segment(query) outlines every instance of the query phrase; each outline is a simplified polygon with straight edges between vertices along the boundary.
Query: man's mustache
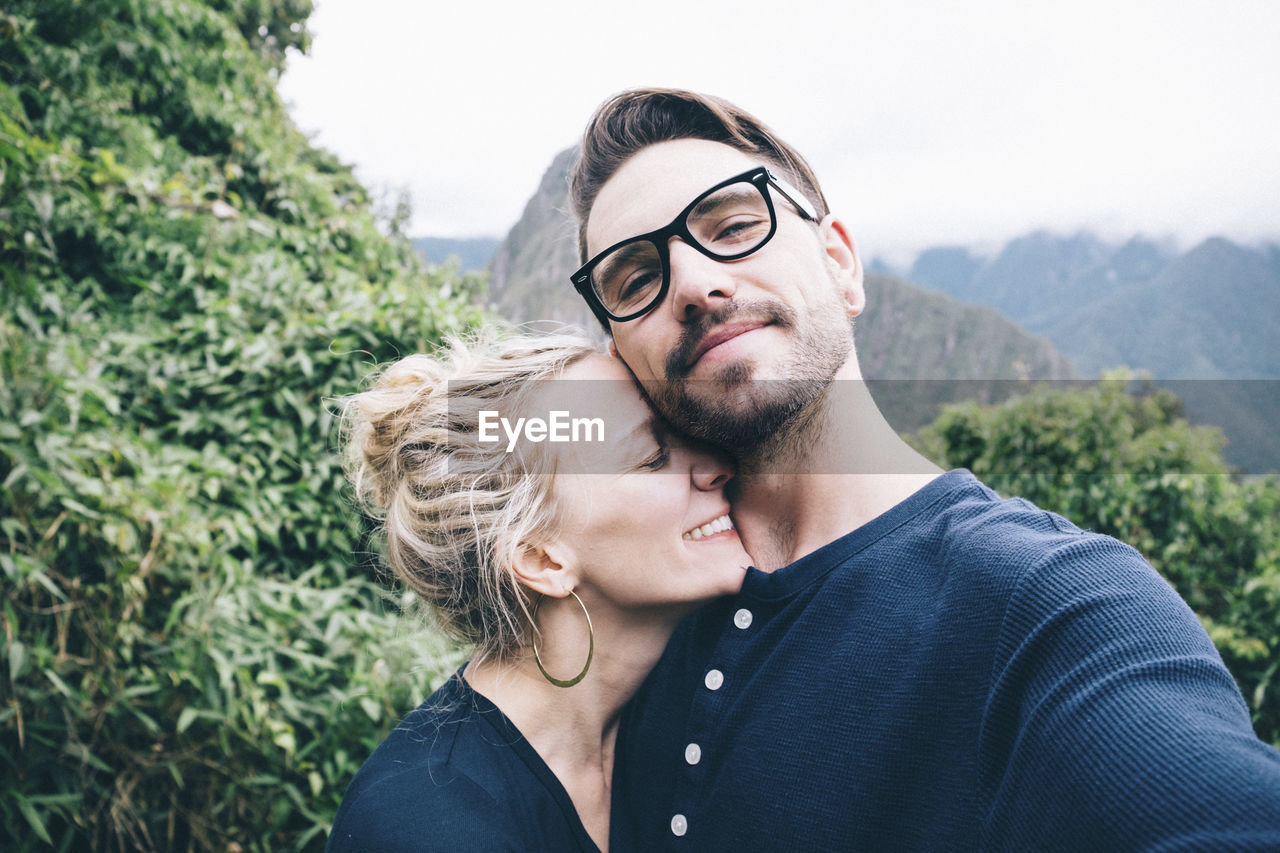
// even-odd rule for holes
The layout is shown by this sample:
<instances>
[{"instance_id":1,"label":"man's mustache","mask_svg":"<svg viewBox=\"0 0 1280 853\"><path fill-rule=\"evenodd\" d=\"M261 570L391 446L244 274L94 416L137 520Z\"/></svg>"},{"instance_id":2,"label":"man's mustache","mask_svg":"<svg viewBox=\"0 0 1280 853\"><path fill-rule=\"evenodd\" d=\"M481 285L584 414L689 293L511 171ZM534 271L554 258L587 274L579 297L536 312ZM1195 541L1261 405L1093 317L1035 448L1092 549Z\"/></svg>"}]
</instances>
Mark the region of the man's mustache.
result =
<instances>
[{"instance_id":1,"label":"man's mustache","mask_svg":"<svg viewBox=\"0 0 1280 853\"><path fill-rule=\"evenodd\" d=\"M756 300L746 303L731 299L725 304L696 318L687 324L676 346L665 360L664 375L669 382L685 379L692 369L694 356L705 337L718 327L730 322L742 320L755 321L784 328L791 328L795 322L795 311L783 303L773 300Z\"/></svg>"}]
</instances>

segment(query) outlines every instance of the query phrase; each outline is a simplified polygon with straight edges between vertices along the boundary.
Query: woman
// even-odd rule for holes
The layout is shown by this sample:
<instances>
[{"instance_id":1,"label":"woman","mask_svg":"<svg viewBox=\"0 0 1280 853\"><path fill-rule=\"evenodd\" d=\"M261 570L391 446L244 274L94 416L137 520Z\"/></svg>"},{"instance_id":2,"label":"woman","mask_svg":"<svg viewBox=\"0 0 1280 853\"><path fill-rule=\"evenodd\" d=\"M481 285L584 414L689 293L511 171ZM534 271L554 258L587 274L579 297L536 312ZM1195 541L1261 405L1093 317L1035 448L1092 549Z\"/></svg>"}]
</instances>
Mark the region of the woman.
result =
<instances>
[{"instance_id":1,"label":"woman","mask_svg":"<svg viewBox=\"0 0 1280 853\"><path fill-rule=\"evenodd\" d=\"M454 344L441 357L411 356L392 365L349 406L351 473L359 496L381 518L386 558L398 577L429 606L444 629L475 648L470 662L395 729L360 770L345 795L330 837L329 850L607 850L613 749L620 711L656 661L678 621L704 601L739 590L749 560L728 518L724 486L732 471L723 459L669 435L642 399L624 366L574 336L544 336ZM551 441L557 419L587 427L569 441Z\"/></svg>"}]
</instances>

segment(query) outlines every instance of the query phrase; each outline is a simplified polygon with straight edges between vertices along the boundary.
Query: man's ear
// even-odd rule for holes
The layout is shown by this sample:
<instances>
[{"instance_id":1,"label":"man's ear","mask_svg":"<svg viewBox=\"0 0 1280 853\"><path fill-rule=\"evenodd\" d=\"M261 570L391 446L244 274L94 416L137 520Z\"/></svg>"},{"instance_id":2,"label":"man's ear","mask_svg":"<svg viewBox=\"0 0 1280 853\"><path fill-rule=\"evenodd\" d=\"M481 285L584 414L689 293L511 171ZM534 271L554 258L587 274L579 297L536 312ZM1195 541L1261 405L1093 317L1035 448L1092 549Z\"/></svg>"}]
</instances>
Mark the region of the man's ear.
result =
<instances>
[{"instance_id":1,"label":"man's ear","mask_svg":"<svg viewBox=\"0 0 1280 853\"><path fill-rule=\"evenodd\" d=\"M572 570L572 557L556 543L544 546L525 546L516 557L512 569L518 581L527 588L544 596L559 598L567 596L577 583L576 573Z\"/></svg>"},{"instance_id":2,"label":"man's ear","mask_svg":"<svg viewBox=\"0 0 1280 853\"><path fill-rule=\"evenodd\" d=\"M616 359L621 359L617 349L615 341L611 338L608 342L608 351L611 356Z\"/></svg>"},{"instance_id":3,"label":"man's ear","mask_svg":"<svg viewBox=\"0 0 1280 853\"><path fill-rule=\"evenodd\" d=\"M831 265L849 316L858 316L865 308L865 291L862 265L855 244L842 221L829 214L821 223L819 233L828 261Z\"/></svg>"}]
</instances>

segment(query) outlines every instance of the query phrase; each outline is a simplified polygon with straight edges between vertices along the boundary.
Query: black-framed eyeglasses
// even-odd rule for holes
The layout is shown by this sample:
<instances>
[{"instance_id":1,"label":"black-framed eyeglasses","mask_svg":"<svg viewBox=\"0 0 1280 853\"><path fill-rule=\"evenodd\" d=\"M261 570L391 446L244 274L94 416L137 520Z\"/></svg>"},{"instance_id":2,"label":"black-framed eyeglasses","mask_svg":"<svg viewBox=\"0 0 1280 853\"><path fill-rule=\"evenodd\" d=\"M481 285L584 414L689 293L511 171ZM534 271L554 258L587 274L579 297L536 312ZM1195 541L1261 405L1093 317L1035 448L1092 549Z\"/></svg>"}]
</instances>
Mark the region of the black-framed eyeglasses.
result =
<instances>
[{"instance_id":1,"label":"black-framed eyeglasses","mask_svg":"<svg viewBox=\"0 0 1280 853\"><path fill-rule=\"evenodd\" d=\"M596 313L619 323L635 319L655 308L666 296L670 282L669 240L677 236L706 256L718 261L733 261L748 256L765 246L777 231L777 218L769 184L791 203L804 220L819 222L818 214L802 194L762 165L719 183L697 197L665 227L617 243L597 254L571 276L572 283Z\"/></svg>"}]
</instances>

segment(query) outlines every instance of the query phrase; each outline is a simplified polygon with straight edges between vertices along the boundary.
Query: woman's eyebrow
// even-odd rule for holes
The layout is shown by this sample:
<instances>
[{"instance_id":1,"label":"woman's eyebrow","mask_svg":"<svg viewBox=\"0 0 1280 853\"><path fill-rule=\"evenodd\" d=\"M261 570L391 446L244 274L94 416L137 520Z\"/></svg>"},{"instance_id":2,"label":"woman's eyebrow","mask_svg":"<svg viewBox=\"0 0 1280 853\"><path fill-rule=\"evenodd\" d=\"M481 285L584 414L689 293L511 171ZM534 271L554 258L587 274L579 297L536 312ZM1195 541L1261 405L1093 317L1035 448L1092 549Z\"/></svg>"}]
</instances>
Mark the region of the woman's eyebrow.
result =
<instances>
[{"instance_id":1,"label":"woman's eyebrow","mask_svg":"<svg viewBox=\"0 0 1280 853\"><path fill-rule=\"evenodd\" d=\"M648 457L655 442L660 448L670 449L675 432L659 414L651 412L649 416L640 422L630 431L619 439L617 446L627 453L638 452Z\"/></svg>"},{"instance_id":2,"label":"woman's eyebrow","mask_svg":"<svg viewBox=\"0 0 1280 853\"><path fill-rule=\"evenodd\" d=\"M652 437L661 437L664 428L660 418L655 414L651 412L648 417L641 421L621 439L625 443L630 443Z\"/></svg>"}]
</instances>

